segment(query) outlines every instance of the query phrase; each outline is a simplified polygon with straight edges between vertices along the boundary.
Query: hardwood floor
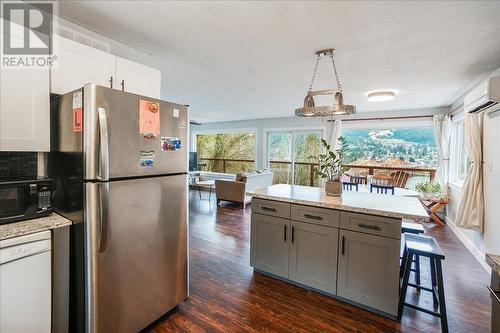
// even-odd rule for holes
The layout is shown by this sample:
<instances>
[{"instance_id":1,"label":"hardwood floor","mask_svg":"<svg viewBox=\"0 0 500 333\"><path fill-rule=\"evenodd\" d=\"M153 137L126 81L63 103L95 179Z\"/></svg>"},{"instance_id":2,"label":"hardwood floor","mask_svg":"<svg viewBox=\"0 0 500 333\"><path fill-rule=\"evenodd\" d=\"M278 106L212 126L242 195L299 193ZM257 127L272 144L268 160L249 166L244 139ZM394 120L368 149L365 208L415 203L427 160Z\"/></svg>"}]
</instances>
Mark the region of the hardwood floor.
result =
<instances>
[{"instance_id":1,"label":"hardwood floor","mask_svg":"<svg viewBox=\"0 0 500 333\"><path fill-rule=\"evenodd\" d=\"M233 205L216 208L214 195L211 201L198 199L198 192L191 192L190 202L190 298L151 328L150 332L339 332L440 332L439 319L407 308L404 313L401 324L383 317L311 291L254 272L249 265L250 205L244 210ZM425 233L436 238L445 254L444 275L449 327L449 332L477 333L490 331L490 300L486 286L489 282L489 276L460 242L448 227L428 225ZM427 307L432 307L432 299L429 293L424 292L419 296L411 290L411 300ZM422 279L429 284L427 264L422 262Z\"/></svg>"}]
</instances>

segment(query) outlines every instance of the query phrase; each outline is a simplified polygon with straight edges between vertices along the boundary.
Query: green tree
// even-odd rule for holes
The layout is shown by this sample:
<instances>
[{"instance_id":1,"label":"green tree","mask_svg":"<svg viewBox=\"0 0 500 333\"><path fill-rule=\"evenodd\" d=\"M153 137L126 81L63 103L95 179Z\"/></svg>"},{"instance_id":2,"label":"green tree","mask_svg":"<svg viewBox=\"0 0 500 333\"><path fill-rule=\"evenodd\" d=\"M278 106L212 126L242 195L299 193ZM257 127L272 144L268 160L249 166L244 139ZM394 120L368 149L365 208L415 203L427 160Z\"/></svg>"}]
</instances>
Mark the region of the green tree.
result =
<instances>
[{"instance_id":1,"label":"green tree","mask_svg":"<svg viewBox=\"0 0 500 333\"><path fill-rule=\"evenodd\" d=\"M255 160L255 134L251 133L218 133L216 134L201 134L197 135L197 149L200 165L205 164L205 169L209 171L234 173L250 171L255 168L255 162L237 162L225 161L225 171L223 159L250 160ZM203 158L216 159L214 160L203 160Z\"/></svg>"}]
</instances>

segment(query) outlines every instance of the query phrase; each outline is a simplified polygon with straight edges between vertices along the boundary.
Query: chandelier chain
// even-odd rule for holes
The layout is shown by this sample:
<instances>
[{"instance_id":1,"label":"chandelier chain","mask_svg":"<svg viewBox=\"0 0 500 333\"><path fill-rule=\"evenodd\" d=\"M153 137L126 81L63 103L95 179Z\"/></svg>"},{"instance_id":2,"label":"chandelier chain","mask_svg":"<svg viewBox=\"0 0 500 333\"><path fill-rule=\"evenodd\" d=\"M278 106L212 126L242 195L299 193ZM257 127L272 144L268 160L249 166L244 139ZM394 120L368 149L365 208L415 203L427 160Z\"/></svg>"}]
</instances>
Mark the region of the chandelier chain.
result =
<instances>
[{"instance_id":1,"label":"chandelier chain","mask_svg":"<svg viewBox=\"0 0 500 333\"><path fill-rule=\"evenodd\" d=\"M335 78L337 82L337 87L340 93L341 92L342 94L342 86L340 82L339 74L338 74L334 57L333 53L331 53L330 56L331 57L334 70Z\"/></svg>"},{"instance_id":2,"label":"chandelier chain","mask_svg":"<svg viewBox=\"0 0 500 333\"><path fill-rule=\"evenodd\" d=\"M337 70L333 52L329 54L332 61L334 72L335 77L337 85L338 92L342 92L342 86L341 84L339 75ZM318 68L319 63L321 59L321 55L319 54L318 53L315 66L310 84L308 91L309 92L311 92L314 84Z\"/></svg>"},{"instance_id":3,"label":"chandelier chain","mask_svg":"<svg viewBox=\"0 0 500 333\"><path fill-rule=\"evenodd\" d=\"M317 71L320 60L320 55L317 55L317 59L313 73L311 82L309 87L308 92L311 92L313 87Z\"/></svg>"}]
</instances>

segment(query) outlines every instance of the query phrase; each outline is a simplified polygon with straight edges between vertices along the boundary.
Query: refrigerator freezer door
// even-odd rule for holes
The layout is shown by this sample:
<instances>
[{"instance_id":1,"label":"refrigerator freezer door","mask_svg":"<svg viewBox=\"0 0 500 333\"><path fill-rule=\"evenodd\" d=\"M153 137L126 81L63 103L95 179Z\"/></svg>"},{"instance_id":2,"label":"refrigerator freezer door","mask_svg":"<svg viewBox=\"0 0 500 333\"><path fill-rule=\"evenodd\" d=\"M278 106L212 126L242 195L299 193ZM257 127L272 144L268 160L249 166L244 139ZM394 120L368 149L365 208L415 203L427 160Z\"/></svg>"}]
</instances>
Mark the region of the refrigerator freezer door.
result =
<instances>
[{"instance_id":1,"label":"refrigerator freezer door","mask_svg":"<svg viewBox=\"0 0 500 333\"><path fill-rule=\"evenodd\" d=\"M109 179L129 177L183 173L187 172L188 128L188 107L143 96L123 92L113 89L88 84L83 89L84 112L83 141L85 172L84 178L88 180L105 180L107 175L103 173L108 166ZM156 137L146 137L140 130L140 100L148 102L158 103L159 112L160 131ZM107 147L109 154L104 153ZM147 119L154 120L155 116ZM142 116L142 122L146 121Z\"/></svg>"},{"instance_id":2,"label":"refrigerator freezer door","mask_svg":"<svg viewBox=\"0 0 500 333\"><path fill-rule=\"evenodd\" d=\"M86 183L86 236L87 260L86 295L87 304L86 333L124 332L138 332L187 298L187 190L187 175L170 176L123 180L104 183Z\"/></svg>"}]
</instances>

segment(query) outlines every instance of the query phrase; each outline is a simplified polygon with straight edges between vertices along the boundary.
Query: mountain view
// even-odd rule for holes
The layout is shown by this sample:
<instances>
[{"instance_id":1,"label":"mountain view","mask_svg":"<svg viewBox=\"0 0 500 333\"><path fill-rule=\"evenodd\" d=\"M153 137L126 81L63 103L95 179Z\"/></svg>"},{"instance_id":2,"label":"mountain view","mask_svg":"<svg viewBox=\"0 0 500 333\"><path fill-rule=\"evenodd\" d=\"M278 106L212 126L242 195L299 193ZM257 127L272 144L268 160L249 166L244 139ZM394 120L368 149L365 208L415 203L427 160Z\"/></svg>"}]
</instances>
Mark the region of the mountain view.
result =
<instances>
[{"instance_id":1,"label":"mountain view","mask_svg":"<svg viewBox=\"0 0 500 333\"><path fill-rule=\"evenodd\" d=\"M348 141L345 164L369 164L376 165L395 166L402 165L428 167L435 167L437 159L437 151L434 134L432 128L400 128L396 129L346 129L342 130L342 134Z\"/></svg>"}]
</instances>

